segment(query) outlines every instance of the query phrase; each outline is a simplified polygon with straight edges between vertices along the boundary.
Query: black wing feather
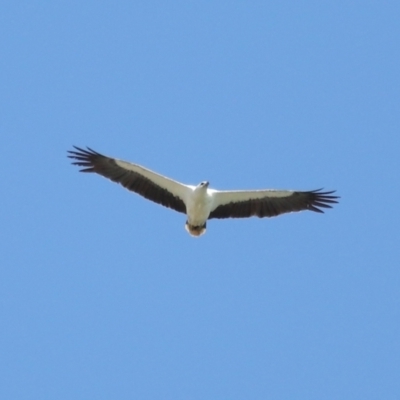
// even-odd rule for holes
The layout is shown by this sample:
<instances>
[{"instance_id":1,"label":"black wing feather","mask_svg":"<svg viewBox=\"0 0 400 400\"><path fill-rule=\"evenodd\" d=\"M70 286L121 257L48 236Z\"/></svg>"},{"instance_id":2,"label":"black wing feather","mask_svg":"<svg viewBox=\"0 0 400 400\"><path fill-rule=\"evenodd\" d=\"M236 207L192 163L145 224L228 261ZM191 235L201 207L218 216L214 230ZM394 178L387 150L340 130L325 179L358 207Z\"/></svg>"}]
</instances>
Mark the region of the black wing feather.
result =
<instances>
[{"instance_id":1,"label":"black wing feather","mask_svg":"<svg viewBox=\"0 0 400 400\"><path fill-rule=\"evenodd\" d=\"M331 208L333 204L338 203L338 196L334 195L335 191L329 191L323 192L321 188L313 191L293 192L290 196L284 197L266 197L259 199L254 199L238 202L233 202L218 206L215 210L210 213L209 219L216 218L244 218L254 216L261 217L273 217L285 213L307 210L323 213L322 208Z\"/></svg>"},{"instance_id":2,"label":"black wing feather","mask_svg":"<svg viewBox=\"0 0 400 400\"><path fill-rule=\"evenodd\" d=\"M87 147L87 150L74 146L75 150L68 151L68 157L75 160L72 164L81 167L80 172L96 173L122 185L129 190L134 192L152 201L182 213L186 213L186 207L183 200L156 184L146 177L135 171L128 170L118 165L114 159L103 155Z\"/></svg>"}]
</instances>

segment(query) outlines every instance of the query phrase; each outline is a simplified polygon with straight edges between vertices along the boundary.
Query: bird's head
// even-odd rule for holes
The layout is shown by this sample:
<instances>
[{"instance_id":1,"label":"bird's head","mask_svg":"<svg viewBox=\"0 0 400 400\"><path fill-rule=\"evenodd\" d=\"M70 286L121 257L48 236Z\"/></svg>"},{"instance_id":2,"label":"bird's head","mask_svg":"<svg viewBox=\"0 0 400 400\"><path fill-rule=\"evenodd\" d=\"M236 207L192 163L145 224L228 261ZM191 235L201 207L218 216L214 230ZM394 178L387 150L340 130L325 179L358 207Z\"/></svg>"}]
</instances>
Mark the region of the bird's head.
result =
<instances>
[{"instance_id":1,"label":"bird's head","mask_svg":"<svg viewBox=\"0 0 400 400\"><path fill-rule=\"evenodd\" d=\"M203 181L197 185L197 188L200 188L207 189L209 185L209 182L207 181Z\"/></svg>"}]
</instances>

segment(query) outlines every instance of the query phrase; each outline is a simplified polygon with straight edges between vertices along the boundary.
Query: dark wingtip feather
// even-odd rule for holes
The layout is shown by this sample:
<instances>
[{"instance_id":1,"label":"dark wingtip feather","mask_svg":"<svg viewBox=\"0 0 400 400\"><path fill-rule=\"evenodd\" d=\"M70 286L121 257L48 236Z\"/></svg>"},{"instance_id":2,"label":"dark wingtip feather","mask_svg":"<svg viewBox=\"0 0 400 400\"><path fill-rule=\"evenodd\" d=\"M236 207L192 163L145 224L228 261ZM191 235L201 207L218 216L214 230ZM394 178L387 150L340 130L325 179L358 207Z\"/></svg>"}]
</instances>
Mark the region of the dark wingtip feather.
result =
<instances>
[{"instance_id":1,"label":"dark wingtip feather","mask_svg":"<svg viewBox=\"0 0 400 400\"><path fill-rule=\"evenodd\" d=\"M80 172L96 172L94 166L94 162L96 157L101 157L101 154L95 151L88 147L84 149L77 146L73 145L74 150L68 150L67 153L68 153L67 157L77 161L75 161L70 164L85 168L80 169Z\"/></svg>"},{"instance_id":2,"label":"dark wingtip feather","mask_svg":"<svg viewBox=\"0 0 400 400\"><path fill-rule=\"evenodd\" d=\"M336 190L328 191L323 191L323 188L312 190L312 191L308 192L311 197L308 205L308 209L316 212L323 213L325 212L319 208L332 208L332 204L338 203L339 196L334 195L336 192Z\"/></svg>"},{"instance_id":3,"label":"dark wingtip feather","mask_svg":"<svg viewBox=\"0 0 400 400\"><path fill-rule=\"evenodd\" d=\"M91 156L96 155L101 155L87 146L87 149L84 149L74 145L73 146L75 150L70 150L66 151L71 155L68 155L69 158L75 158L76 156L83 157Z\"/></svg>"},{"instance_id":4,"label":"dark wingtip feather","mask_svg":"<svg viewBox=\"0 0 400 400\"><path fill-rule=\"evenodd\" d=\"M320 213L324 213L324 211L312 205L309 205L308 208L311 212L312 211Z\"/></svg>"}]
</instances>

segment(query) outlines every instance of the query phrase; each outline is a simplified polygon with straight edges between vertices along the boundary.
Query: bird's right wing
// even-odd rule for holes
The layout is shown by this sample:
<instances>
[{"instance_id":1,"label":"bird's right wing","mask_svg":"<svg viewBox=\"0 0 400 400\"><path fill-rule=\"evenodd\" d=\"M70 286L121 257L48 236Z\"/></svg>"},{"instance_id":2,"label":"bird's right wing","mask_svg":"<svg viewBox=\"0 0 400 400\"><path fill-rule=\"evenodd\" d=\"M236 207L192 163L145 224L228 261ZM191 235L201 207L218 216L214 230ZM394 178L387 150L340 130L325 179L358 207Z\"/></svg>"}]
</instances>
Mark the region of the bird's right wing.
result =
<instances>
[{"instance_id":1,"label":"bird's right wing","mask_svg":"<svg viewBox=\"0 0 400 400\"><path fill-rule=\"evenodd\" d=\"M134 192L154 202L182 213L186 213L186 201L191 191L190 187L147 169L139 165L105 156L89 148L87 150L74 146L75 150L68 151L68 157L77 160L71 164L83 167L80 172L87 172L96 173L122 185L129 190Z\"/></svg>"}]
</instances>

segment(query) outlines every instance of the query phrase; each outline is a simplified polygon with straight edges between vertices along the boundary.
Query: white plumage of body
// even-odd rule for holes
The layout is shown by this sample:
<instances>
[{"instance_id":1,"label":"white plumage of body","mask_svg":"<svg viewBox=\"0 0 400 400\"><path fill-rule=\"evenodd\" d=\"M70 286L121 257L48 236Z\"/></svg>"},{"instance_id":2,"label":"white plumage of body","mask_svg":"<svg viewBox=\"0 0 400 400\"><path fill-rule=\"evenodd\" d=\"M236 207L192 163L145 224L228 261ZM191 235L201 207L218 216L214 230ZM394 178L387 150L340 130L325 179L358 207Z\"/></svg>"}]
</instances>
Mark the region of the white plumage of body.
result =
<instances>
[{"instance_id":1,"label":"white plumage of body","mask_svg":"<svg viewBox=\"0 0 400 400\"><path fill-rule=\"evenodd\" d=\"M82 167L81 172L93 172L119 183L126 188L148 199L187 215L186 230L193 236L199 236L205 233L207 220L214 218L242 218L254 216L263 217L272 217L285 213L306 210L322 213L321 208L331 208L331 204L337 203L338 196L333 195L334 191L324 192L320 190L306 191L279 190L225 191L220 191L209 188L209 182L205 181L196 186L186 185L161 175L139 165L105 156L90 149L85 150L75 146L75 150L69 151L69 157L76 160L73 164Z\"/></svg>"},{"instance_id":2,"label":"white plumage of body","mask_svg":"<svg viewBox=\"0 0 400 400\"><path fill-rule=\"evenodd\" d=\"M192 190L191 194L189 191L187 198L185 200L187 216L187 221L185 225L186 230L193 236L199 236L205 233L207 220L213 207L214 200L215 196L212 196L211 190L208 189L208 182L203 182L196 187L189 186Z\"/></svg>"}]
</instances>

